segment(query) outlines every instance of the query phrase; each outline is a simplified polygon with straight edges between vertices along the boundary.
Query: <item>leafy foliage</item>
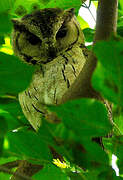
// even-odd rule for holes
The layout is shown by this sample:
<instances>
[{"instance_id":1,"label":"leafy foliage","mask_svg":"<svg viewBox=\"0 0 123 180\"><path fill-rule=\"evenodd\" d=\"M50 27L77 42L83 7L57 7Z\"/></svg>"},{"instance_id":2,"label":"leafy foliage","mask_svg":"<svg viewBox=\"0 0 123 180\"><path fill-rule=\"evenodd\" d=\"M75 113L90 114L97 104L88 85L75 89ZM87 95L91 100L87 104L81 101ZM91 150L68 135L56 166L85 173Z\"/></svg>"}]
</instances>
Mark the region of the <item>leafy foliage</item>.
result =
<instances>
[{"instance_id":1,"label":"leafy foliage","mask_svg":"<svg viewBox=\"0 0 123 180\"><path fill-rule=\"evenodd\" d=\"M89 28L85 28L83 31L85 37L85 41L89 42L93 42L93 38L95 31L94 30Z\"/></svg>"},{"instance_id":2,"label":"leafy foliage","mask_svg":"<svg viewBox=\"0 0 123 180\"><path fill-rule=\"evenodd\" d=\"M0 55L0 80L1 86L0 93L3 94L9 93L12 94L16 94L20 92L26 88L30 81L32 77L32 73L34 72L34 68L31 66L27 66L29 65L20 62L15 56L11 57L10 55L5 54L1 52Z\"/></svg>"},{"instance_id":3,"label":"leafy foliage","mask_svg":"<svg viewBox=\"0 0 123 180\"><path fill-rule=\"evenodd\" d=\"M43 168L43 170L39 172L39 173L34 176L34 179L36 180L43 179L50 180L51 178L51 177L55 180L59 180L57 179L62 180L66 180L67 179L67 175L66 177L65 173L61 172L59 168L49 163L49 164L44 167L46 168Z\"/></svg>"},{"instance_id":4,"label":"leafy foliage","mask_svg":"<svg viewBox=\"0 0 123 180\"><path fill-rule=\"evenodd\" d=\"M95 88L103 94L103 96L104 96L111 101L119 105L123 106L123 73L122 71L123 67L123 63L122 58L123 60L122 48L123 44L123 40L122 39L117 41L111 41L113 40L106 42L100 42L95 45L94 51L96 54L100 62L98 65L98 66L93 77L93 83ZM102 50L103 47L103 52Z\"/></svg>"},{"instance_id":5,"label":"leafy foliage","mask_svg":"<svg viewBox=\"0 0 123 180\"><path fill-rule=\"evenodd\" d=\"M2 26L0 26L0 35L4 35L5 33L7 33L5 34L10 33L12 27L12 23L10 21L10 17L6 11L2 13L0 13L0 24L1 22ZM9 23L6 23L7 22Z\"/></svg>"},{"instance_id":6,"label":"leafy foliage","mask_svg":"<svg viewBox=\"0 0 123 180\"><path fill-rule=\"evenodd\" d=\"M92 86L103 95L106 99L110 101L113 106L113 117L114 125L112 125L108 118L108 113L104 104L94 99L82 99L74 100L58 106L49 106L50 111L55 111L62 123L56 124L50 124L44 120L38 132L34 132L22 112L18 101L17 94L28 86L32 77L34 71L33 67L23 63L15 56L0 52L0 124L0 179L8 180L11 175L7 172L10 172L8 167L3 170L3 165L18 160L27 160L30 162L43 165L43 168L32 177L36 180L41 179L58 179L65 180L69 179L74 180L88 180L109 179L113 180L118 179L122 179L123 169L122 165L123 159L122 153L123 151L123 72L123 42L122 38L123 34L123 1L119 0L118 19L118 37L112 38L111 40L103 42L98 42L95 46L93 50L98 59L97 67L92 78ZM41 8L58 7L66 9L71 7L75 8L76 16L82 3L81 0L75 0L71 1L67 0L16 0L5 0L0 2L0 50L4 45L4 38L10 36L12 29L12 24L10 19L14 17L20 17L26 14ZM78 19L85 35L85 40L92 43L95 30L89 28L88 24L80 17L78 15ZM121 175L118 178L111 166L111 154L115 154L118 158L117 164ZM68 165L64 169L58 167L65 167L65 166L57 166L53 163L53 159L57 159L58 157L61 164L65 163ZM112 132L114 134L109 138L106 136ZM102 142L104 147L102 149Z\"/></svg>"},{"instance_id":7,"label":"leafy foliage","mask_svg":"<svg viewBox=\"0 0 123 180\"><path fill-rule=\"evenodd\" d=\"M41 159L41 161L45 160L46 161L51 160L51 155L50 155L48 147L46 143L42 141L44 140L42 139L41 141L40 135L39 137L36 133L29 131L30 132L23 131L21 132L12 132L7 135L8 141L10 142L9 147L9 151L12 153L16 154L16 156L20 156L23 160L23 158L29 159L33 159L37 160L37 161ZM31 146L31 150L30 148Z\"/></svg>"},{"instance_id":8,"label":"leafy foliage","mask_svg":"<svg viewBox=\"0 0 123 180\"><path fill-rule=\"evenodd\" d=\"M82 99L80 100L72 101L60 106L56 107L53 108L58 115L60 117L61 117L63 122L67 128L72 130L81 138L88 136L86 137L92 137L105 136L111 129L111 125L109 121L107 116L107 112L104 106L104 105L97 101L88 99ZM93 121L92 119L93 116Z\"/></svg>"}]
</instances>

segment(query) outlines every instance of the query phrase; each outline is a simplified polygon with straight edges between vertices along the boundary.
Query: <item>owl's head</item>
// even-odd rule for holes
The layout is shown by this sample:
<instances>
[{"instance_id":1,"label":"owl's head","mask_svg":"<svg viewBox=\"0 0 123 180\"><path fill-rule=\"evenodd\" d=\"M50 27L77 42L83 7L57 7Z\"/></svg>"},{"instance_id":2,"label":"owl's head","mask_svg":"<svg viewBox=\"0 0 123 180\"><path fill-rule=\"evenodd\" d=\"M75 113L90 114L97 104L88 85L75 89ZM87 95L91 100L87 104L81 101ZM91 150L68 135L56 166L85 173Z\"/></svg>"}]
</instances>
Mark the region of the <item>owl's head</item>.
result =
<instances>
[{"instance_id":1,"label":"owl's head","mask_svg":"<svg viewBox=\"0 0 123 180\"><path fill-rule=\"evenodd\" d=\"M23 17L18 19L14 19L12 20L14 27L14 29L12 35L12 42L15 55L19 56L21 59L28 63L33 64L45 64L51 61L58 56L64 52L68 50L73 46L82 44L84 40L82 32L74 14L74 10L73 8L65 10L58 8L49 8L45 9L39 10L31 14L26 15Z\"/></svg>"}]
</instances>

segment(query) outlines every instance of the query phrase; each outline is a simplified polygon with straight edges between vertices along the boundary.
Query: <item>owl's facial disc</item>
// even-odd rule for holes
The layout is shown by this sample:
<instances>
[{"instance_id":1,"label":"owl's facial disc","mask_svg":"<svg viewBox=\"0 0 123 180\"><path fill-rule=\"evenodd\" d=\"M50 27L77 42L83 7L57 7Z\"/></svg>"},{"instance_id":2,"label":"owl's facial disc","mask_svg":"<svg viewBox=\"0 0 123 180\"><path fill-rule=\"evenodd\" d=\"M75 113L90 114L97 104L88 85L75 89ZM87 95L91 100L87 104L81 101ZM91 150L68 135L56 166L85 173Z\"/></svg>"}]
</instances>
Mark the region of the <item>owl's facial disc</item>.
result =
<instances>
[{"instance_id":1,"label":"owl's facial disc","mask_svg":"<svg viewBox=\"0 0 123 180\"><path fill-rule=\"evenodd\" d=\"M71 20L74 15L74 8L70 8L70 9L65 10L63 16L63 22L61 23L61 27L60 28L57 32L56 36L56 40L60 38L64 38L67 34L67 29L66 25L70 20L71 22Z\"/></svg>"},{"instance_id":2,"label":"owl's facial disc","mask_svg":"<svg viewBox=\"0 0 123 180\"><path fill-rule=\"evenodd\" d=\"M72 19L74 15L74 10L73 8L65 10L60 9L56 8L48 8L50 9L46 9L40 10L31 14L29 14L19 19L16 19L12 20L14 26L13 39L13 45L15 54L28 63L33 64L45 64L51 61L61 54L60 53L67 49L71 43L75 40L71 38L72 39L69 43L68 41L68 37L69 39L71 35L71 28L73 26L69 24L71 23L72 25Z\"/></svg>"}]
</instances>

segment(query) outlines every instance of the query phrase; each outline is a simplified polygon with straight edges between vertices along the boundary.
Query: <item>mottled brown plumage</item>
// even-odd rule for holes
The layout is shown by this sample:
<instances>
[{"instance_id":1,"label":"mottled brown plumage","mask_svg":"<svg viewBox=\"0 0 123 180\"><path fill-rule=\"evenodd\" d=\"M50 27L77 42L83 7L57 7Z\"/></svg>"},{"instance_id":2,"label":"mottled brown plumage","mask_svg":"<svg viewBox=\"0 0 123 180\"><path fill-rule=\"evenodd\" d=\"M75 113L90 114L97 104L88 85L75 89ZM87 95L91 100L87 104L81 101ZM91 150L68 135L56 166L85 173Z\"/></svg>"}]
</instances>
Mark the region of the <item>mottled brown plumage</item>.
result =
<instances>
[{"instance_id":1,"label":"mottled brown plumage","mask_svg":"<svg viewBox=\"0 0 123 180\"><path fill-rule=\"evenodd\" d=\"M50 104L58 105L62 97L71 85L76 79L82 69L84 64L86 60L87 54L84 45L84 39L82 31L76 18L74 14L74 10L72 9L63 10L58 8L51 8L47 9L43 9L35 12L31 14L27 15L20 19L13 19L14 27L12 38L15 55L19 56L22 60L30 64L34 65L38 65L38 69L34 74L30 86L24 91L19 94L19 100L23 111L26 117L36 131L41 124L41 120L44 115L49 122L55 121L55 115L53 118L52 114L47 109L46 105L52 105Z\"/></svg>"}]
</instances>

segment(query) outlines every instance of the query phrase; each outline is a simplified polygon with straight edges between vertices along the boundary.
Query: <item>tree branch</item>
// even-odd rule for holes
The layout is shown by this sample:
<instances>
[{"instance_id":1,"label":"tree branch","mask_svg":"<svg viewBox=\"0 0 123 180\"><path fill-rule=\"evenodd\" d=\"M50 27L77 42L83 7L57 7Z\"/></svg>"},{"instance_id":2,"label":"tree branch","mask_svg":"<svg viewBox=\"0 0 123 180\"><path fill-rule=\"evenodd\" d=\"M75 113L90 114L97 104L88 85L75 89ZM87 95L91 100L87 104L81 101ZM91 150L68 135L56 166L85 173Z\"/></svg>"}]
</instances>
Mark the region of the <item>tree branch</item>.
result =
<instances>
[{"instance_id":1,"label":"tree branch","mask_svg":"<svg viewBox=\"0 0 123 180\"><path fill-rule=\"evenodd\" d=\"M5 166L0 166L0 171L11 175L13 175L17 174L15 175L21 179L26 180L33 180L31 178L20 173L15 173L11 170L10 169L12 168L8 168ZM12 180L12 176L11 179Z\"/></svg>"},{"instance_id":2,"label":"tree branch","mask_svg":"<svg viewBox=\"0 0 123 180\"><path fill-rule=\"evenodd\" d=\"M91 52L89 57L84 66L77 79L76 80L65 94L62 99L60 103L63 103L69 100L75 99L78 98L87 97L99 99L103 99L102 98L99 93L94 90L91 85L91 78L94 70L95 70L97 62L97 60L93 52ZM109 39L112 34L116 35L117 16L117 8L118 0L99 0L99 2L97 12L96 32L95 34L93 46L98 40L105 40Z\"/></svg>"},{"instance_id":3,"label":"tree branch","mask_svg":"<svg viewBox=\"0 0 123 180\"><path fill-rule=\"evenodd\" d=\"M16 170L11 178L11 180L28 180L26 179L31 180L31 177L38 172L43 168L43 166L38 164L33 164L29 162L26 160L21 160L21 162L20 162L18 167L17 170Z\"/></svg>"},{"instance_id":4,"label":"tree branch","mask_svg":"<svg viewBox=\"0 0 123 180\"><path fill-rule=\"evenodd\" d=\"M112 34L116 35L117 25L117 12L118 0L99 0L97 12L97 20L96 27L95 40L94 40L95 42L99 40L105 40L109 39Z\"/></svg>"},{"instance_id":5,"label":"tree branch","mask_svg":"<svg viewBox=\"0 0 123 180\"><path fill-rule=\"evenodd\" d=\"M22 160L17 160L15 161L10 162L3 164L1 164L0 167L0 171L3 171L1 169L4 168L11 169L17 167L21 161Z\"/></svg>"},{"instance_id":6,"label":"tree branch","mask_svg":"<svg viewBox=\"0 0 123 180\"><path fill-rule=\"evenodd\" d=\"M11 180L31 180L31 176L33 175L43 168L43 166L38 164L32 164L25 160L17 160L15 161L14 161L3 164L0 165L0 172L2 172L13 175L11 178ZM14 167L18 167L16 171L14 172L10 169L16 168Z\"/></svg>"}]
</instances>

